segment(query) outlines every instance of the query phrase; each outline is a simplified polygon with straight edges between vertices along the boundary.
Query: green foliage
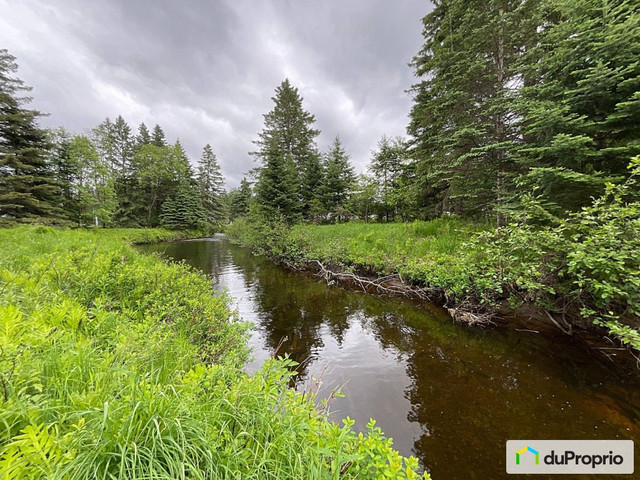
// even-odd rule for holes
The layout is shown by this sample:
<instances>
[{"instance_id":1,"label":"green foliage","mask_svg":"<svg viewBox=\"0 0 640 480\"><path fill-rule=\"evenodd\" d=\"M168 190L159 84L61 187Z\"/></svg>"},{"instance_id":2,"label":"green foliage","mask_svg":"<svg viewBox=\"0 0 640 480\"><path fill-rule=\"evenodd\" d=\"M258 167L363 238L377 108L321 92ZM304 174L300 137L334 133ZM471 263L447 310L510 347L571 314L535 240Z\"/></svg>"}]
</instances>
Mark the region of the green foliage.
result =
<instances>
[{"instance_id":1,"label":"green foliage","mask_svg":"<svg viewBox=\"0 0 640 480\"><path fill-rule=\"evenodd\" d=\"M271 111L264 115L264 127L255 143L259 150L252 153L262 164L256 190L260 203L264 208L264 214L274 218L281 215L291 221L302 212L307 213L310 209L317 192L319 159L315 138L320 132L313 128L315 117L303 109L301 96L298 91L286 78L276 89L276 94L272 99L275 105Z\"/></svg>"},{"instance_id":2,"label":"green foliage","mask_svg":"<svg viewBox=\"0 0 640 480\"><path fill-rule=\"evenodd\" d=\"M497 211L499 224L505 224L504 213L511 211L533 184L545 192L547 206L559 215L578 210L603 193L605 181L624 175L628 159L640 153L638 108L639 104L640 70L638 65L640 8L634 0L559 0L537 1L528 0L486 1L447 0L435 2L434 10L423 18L424 45L412 62L420 82L413 87L415 101L408 130L411 136L412 154L417 160L416 187L420 193L420 204L429 217L447 211L476 217L487 211Z\"/></svg>"},{"instance_id":3,"label":"green foliage","mask_svg":"<svg viewBox=\"0 0 640 480\"><path fill-rule=\"evenodd\" d=\"M232 220L241 217L246 216L249 212L250 204L253 192L251 184L247 180L245 176L241 181L239 187L230 191L228 195L228 199L231 217Z\"/></svg>"},{"instance_id":4,"label":"green foliage","mask_svg":"<svg viewBox=\"0 0 640 480\"><path fill-rule=\"evenodd\" d=\"M552 221L553 217L535 197L530 196L524 200L526 207L519 221L507 227L480 237L475 243L481 257L477 280L485 290L485 296L506 296L514 300L534 302L548 310L567 323L566 317L578 318L607 327L614 336L620 337L622 341L640 350L638 334L640 311L640 199L637 183L640 172L640 159L635 159L630 166L631 176L622 184L607 184L605 194L594 201L592 205L572 214L565 220L541 226L531 224L528 219L544 216Z\"/></svg>"},{"instance_id":5,"label":"green foliage","mask_svg":"<svg viewBox=\"0 0 640 480\"><path fill-rule=\"evenodd\" d=\"M408 130L412 138L412 153L418 161L419 186L422 192L422 205L430 216L444 212L478 215L501 203L505 192L505 178L515 167L511 152L518 139L518 132L515 128L515 109L512 101L516 85L523 81L517 68L522 54L534 41L537 24L536 8L540 2L527 0L448 0L434 2L434 9L423 18L424 45L412 62L420 81L413 89L415 101Z\"/></svg>"},{"instance_id":6,"label":"green foliage","mask_svg":"<svg viewBox=\"0 0 640 480\"><path fill-rule=\"evenodd\" d=\"M354 222L332 225L297 225L289 229L282 223L270 226L261 223L256 219L238 219L224 229L232 241L251 248L257 253L269 255L293 264L310 262L316 260L337 268L354 269L362 273L380 276L397 273L407 280L415 283L445 290L452 296L468 293L472 289L463 247L473 234L484 227L453 217L426 222L398 223L381 224L377 223L366 224Z\"/></svg>"},{"instance_id":7,"label":"green foliage","mask_svg":"<svg viewBox=\"0 0 640 480\"><path fill-rule=\"evenodd\" d=\"M281 218L291 224L300 219L299 184L295 163L292 156L280 148L278 137L272 137L271 145L263 158L263 163L255 189L257 202L255 206L258 214L272 221L277 221Z\"/></svg>"},{"instance_id":8,"label":"green foliage","mask_svg":"<svg viewBox=\"0 0 640 480\"><path fill-rule=\"evenodd\" d=\"M624 175L628 159L640 153L638 103L637 93L640 86L640 70L637 59L640 54L640 8L636 2L629 0L602 2L598 0L558 0L541 2L541 25L536 45L528 51L523 61L522 70L531 81L523 88L520 109L523 113L522 130L528 141L520 153L526 163L547 167L560 167L589 175L600 172L606 175ZM577 206L584 206L590 203L590 198L583 199ZM594 194L602 194L599 187Z\"/></svg>"},{"instance_id":9,"label":"green foliage","mask_svg":"<svg viewBox=\"0 0 640 480\"><path fill-rule=\"evenodd\" d=\"M54 172L46 157L48 146L45 131L38 127L37 121L42 113L23 107L31 98L18 96L23 92L30 90L22 81L12 76L17 69L15 58L5 49L0 49L0 225L16 222L59 222L62 212L57 203L59 195L59 187L54 176Z\"/></svg>"},{"instance_id":10,"label":"green foliage","mask_svg":"<svg viewBox=\"0 0 640 480\"><path fill-rule=\"evenodd\" d=\"M207 222L211 225L216 225L222 223L227 215L225 205L223 200L225 192L224 183L224 179L217 159L210 145L208 143L204 148L201 158L198 165L198 172L196 181Z\"/></svg>"},{"instance_id":11,"label":"green foliage","mask_svg":"<svg viewBox=\"0 0 640 480\"><path fill-rule=\"evenodd\" d=\"M380 276L397 273L405 280L442 291L449 307L461 303L492 311L506 299L515 307L530 303L547 312L553 321L569 332L574 325L588 329L594 324L605 327L624 343L639 350L640 282L640 198L637 180L640 175L640 158L632 161L630 178L619 184L607 183L605 193L590 205L561 220L533 195L522 196L524 209L512 224L498 229L489 229L452 217L425 222L398 224L371 224L353 223L320 226L298 225L289 229L284 224L272 229L255 220L236 221L226 229L232 240L292 264L303 264L317 260L332 267Z\"/></svg>"},{"instance_id":12,"label":"green foliage","mask_svg":"<svg viewBox=\"0 0 640 480\"><path fill-rule=\"evenodd\" d=\"M115 189L115 179L112 169L100 157L98 150L93 142L87 136L70 136L62 129L51 132L51 142L54 146L51 153L52 163L56 165L56 177L61 186L62 200L62 205L68 217L78 225L111 224L117 205L117 201Z\"/></svg>"},{"instance_id":13,"label":"green foliage","mask_svg":"<svg viewBox=\"0 0 640 480\"><path fill-rule=\"evenodd\" d=\"M245 325L238 321L224 294L212 295L209 279L179 264L167 265L154 256L140 255L122 242L159 239L177 234L159 230L114 230L62 231L41 227L0 230L0 423L0 469L7 478L113 479L270 478L278 479L375 478L417 478L417 459L402 459L372 423L368 435L355 435L348 420L342 429L327 421L326 413L315 408L313 399L288 387L294 363L287 359L270 361L251 377L240 368L246 356Z\"/></svg>"},{"instance_id":14,"label":"green foliage","mask_svg":"<svg viewBox=\"0 0 640 480\"><path fill-rule=\"evenodd\" d=\"M353 168L349 160L349 156L345 151L338 136L336 136L330 150L325 156L325 166L324 181L321 188L322 205L325 211L329 213L339 221L342 213L348 204L350 195L355 182L355 177Z\"/></svg>"},{"instance_id":15,"label":"green foliage","mask_svg":"<svg viewBox=\"0 0 640 480\"><path fill-rule=\"evenodd\" d=\"M189 183L183 182L163 203L161 208L160 221L163 226L172 229L202 229L211 226L210 221L199 194Z\"/></svg>"}]
</instances>

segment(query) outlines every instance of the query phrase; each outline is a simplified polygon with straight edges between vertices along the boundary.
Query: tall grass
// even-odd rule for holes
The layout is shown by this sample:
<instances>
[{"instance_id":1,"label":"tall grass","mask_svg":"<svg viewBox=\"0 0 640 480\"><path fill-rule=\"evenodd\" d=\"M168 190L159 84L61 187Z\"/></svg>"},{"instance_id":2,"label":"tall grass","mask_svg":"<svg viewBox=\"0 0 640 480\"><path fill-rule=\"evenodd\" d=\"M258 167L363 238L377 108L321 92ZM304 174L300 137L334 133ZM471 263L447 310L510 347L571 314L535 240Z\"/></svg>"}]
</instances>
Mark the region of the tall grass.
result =
<instances>
[{"instance_id":1,"label":"tall grass","mask_svg":"<svg viewBox=\"0 0 640 480\"><path fill-rule=\"evenodd\" d=\"M233 241L252 248L257 251L280 257L291 263L307 262L316 260L340 269L351 269L361 273L381 276L396 273L409 282L421 285L440 288L452 296L464 297L473 287L469 273L474 266L472 259L474 252L469 251L468 243L479 233L490 227L454 217L446 217L427 222L419 221L408 223L348 223L332 225L297 225L289 229L270 226L266 228L258 222L239 219L226 228L227 233Z\"/></svg>"},{"instance_id":2,"label":"tall grass","mask_svg":"<svg viewBox=\"0 0 640 480\"><path fill-rule=\"evenodd\" d=\"M318 478L416 478L417 460L401 458L372 422L368 435L355 435L348 420L342 427L328 422L325 414L316 410L311 400L288 388L290 360L273 360L252 377L240 370L246 357L245 326L234 314L225 295L212 295L209 280L181 265L166 265L156 257L140 255L122 241L147 241L172 235L167 232L113 231L59 231L39 226L0 230L0 463L2 479L157 479Z\"/></svg>"}]
</instances>

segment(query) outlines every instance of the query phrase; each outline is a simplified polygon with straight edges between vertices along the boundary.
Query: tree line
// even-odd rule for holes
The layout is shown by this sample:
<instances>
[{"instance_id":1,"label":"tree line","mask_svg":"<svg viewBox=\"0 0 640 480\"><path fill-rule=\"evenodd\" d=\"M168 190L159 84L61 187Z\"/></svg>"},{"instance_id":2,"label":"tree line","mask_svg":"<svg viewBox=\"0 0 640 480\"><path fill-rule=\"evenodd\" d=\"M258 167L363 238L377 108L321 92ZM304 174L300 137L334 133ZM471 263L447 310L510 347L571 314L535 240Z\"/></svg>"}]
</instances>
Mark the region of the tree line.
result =
<instances>
[{"instance_id":1,"label":"tree line","mask_svg":"<svg viewBox=\"0 0 640 480\"><path fill-rule=\"evenodd\" d=\"M424 44L411 63L418 81L412 88L413 101L406 138L382 138L372 156L368 172L355 178L338 138L329 152L319 155L315 142L314 116L302 108L302 97L286 79L276 90L274 109L267 114L254 154L261 162L256 184L256 210L269 217L280 216L289 221L322 221L355 218L391 221L432 218L452 214L475 218L495 218L499 226L524 210L523 200L533 196L546 213L560 219L588 205L605 192L606 184L623 182L630 174L627 166L640 149L640 3L628 0L435 0L433 11L422 19Z\"/></svg>"},{"instance_id":2,"label":"tree line","mask_svg":"<svg viewBox=\"0 0 640 480\"><path fill-rule=\"evenodd\" d=\"M42 114L26 107L31 98L20 95L29 90L20 79L14 77L17 67L14 57L5 50L0 50L0 222L5 225L17 222L29 222L90 225L185 228L213 228L227 218L226 193L220 165L210 145L206 144L194 170L179 140L172 144L168 142L161 126L157 125L150 131L143 122L135 134L121 115L113 121L108 118L85 134L71 134L62 128L46 130L39 127L37 121Z\"/></svg>"},{"instance_id":3,"label":"tree line","mask_svg":"<svg viewBox=\"0 0 640 480\"><path fill-rule=\"evenodd\" d=\"M427 219L450 214L471 217L495 217L500 226L522 209L522 199L533 195L546 211L560 218L585 206L604 192L607 184L628 178L628 161L640 152L640 5L632 0L434 0L434 10L422 19L424 44L411 63L418 81L411 90L414 101L405 138L383 136L372 154L367 172L357 176L339 136L326 152L319 152L314 115L304 109L301 93L286 78L275 90L273 109L264 115L264 127L255 140L252 155L258 163L234 190L226 192L217 157L207 144L194 171L179 141L170 146L158 124L151 131L142 123L135 135L122 117L102 122L87 135L70 135L62 131L43 131L37 125L38 113L25 107L24 84L10 75L16 70L15 59L4 49L0 56L0 153L0 219L30 219L63 216L81 224L96 222L114 225L188 227L219 224L239 216L254 215L270 220L328 222L354 219L388 221Z\"/></svg>"}]
</instances>

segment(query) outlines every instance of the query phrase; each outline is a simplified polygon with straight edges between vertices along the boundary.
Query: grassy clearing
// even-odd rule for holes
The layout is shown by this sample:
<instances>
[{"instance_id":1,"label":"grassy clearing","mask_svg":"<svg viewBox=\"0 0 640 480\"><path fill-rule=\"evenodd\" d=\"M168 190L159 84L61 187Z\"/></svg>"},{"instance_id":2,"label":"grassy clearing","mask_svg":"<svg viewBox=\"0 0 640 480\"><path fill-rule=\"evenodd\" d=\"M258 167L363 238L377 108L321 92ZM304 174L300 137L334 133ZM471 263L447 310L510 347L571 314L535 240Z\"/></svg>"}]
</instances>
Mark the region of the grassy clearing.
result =
<instances>
[{"instance_id":1,"label":"grassy clearing","mask_svg":"<svg viewBox=\"0 0 640 480\"><path fill-rule=\"evenodd\" d=\"M258 252L278 256L294 263L318 260L324 264L368 274L381 276L396 273L416 284L441 288L452 294L463 295L472 288L469 275L469 260L473 254L467 244L478 232L485 231L488 227L453 217L447 217L426 222L420 221L409 223L347 223L332 225L297 225L288 230L281 227L264 228L258 223L240 219L226 229L231 239Z\"/></svg>"},{"instance_id":2,"label":"grassy clearing","mask_svg":"<svg viewBox=\"0 0 640 480\"><path fill-rule=\"evenodd\" d=\"M181 265L167 265L155 257L138 254L122 240L139 242L172 238L173 232L128 230L60 231L42 226L0 230L0 463L0 471L5 479L161 479L314 478L417 478L417 460L401 458L372 422L368 435L355 435L348 420L343 426L334 425L307 399L286 386L290 373L288 360L271 361L251 378L240 369L246 357L245 325L233 315L226 297L212 294L209 279Z\"/></svg>"}]
</instances>

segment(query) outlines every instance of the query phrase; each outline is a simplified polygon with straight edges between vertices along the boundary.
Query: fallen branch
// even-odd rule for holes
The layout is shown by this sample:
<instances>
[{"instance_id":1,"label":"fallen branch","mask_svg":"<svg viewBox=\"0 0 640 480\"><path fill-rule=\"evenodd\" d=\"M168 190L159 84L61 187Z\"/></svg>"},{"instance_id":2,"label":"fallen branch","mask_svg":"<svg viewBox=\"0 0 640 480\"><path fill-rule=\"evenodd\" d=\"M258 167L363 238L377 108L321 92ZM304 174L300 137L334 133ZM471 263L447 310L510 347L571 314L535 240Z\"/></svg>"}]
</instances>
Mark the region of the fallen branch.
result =
<instances>
[{"instance_id":1,"label":"fallen branch","mask_svg":"<svg viewBox=\"0 0 640 480\"><path fill-rule=\"evenodd\" d=\"M317 265L318 269L317 275L323 277L327 282L338 281L349 282L359 287L364 293L406 297L446 306L450 299L442 289L432 289L419 287L405 283L399 274L395 274L373 279L346 272L337 272L330 270L318 260L314 260L310 263ZM479 312L465 304L452 308L446 308L454 320L474 325L491 323L492 312Z\"/></svg>"}]
</instances>

